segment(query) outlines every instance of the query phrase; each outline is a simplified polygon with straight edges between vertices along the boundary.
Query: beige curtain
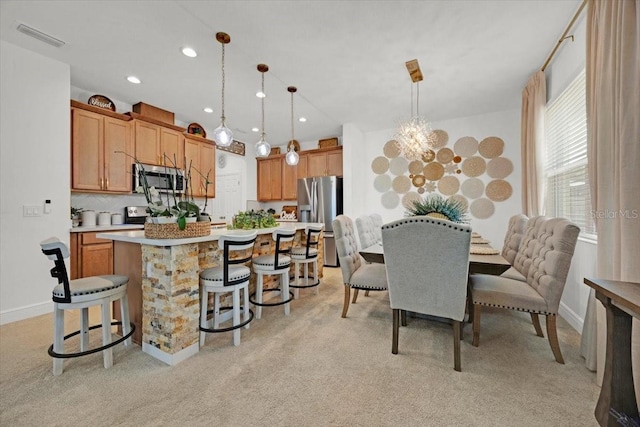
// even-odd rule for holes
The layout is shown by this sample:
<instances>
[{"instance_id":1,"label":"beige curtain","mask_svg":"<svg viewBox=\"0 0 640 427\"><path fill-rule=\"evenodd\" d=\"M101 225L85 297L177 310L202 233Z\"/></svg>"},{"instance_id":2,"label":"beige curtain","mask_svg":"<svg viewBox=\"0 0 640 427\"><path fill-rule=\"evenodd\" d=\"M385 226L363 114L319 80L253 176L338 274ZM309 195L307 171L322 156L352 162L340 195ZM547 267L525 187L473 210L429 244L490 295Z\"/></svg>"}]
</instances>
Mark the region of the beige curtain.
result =
<instances>
[{"instance_id":1,"label":"beige curtain","mask_svg":"<svg viewBox=\"0 0 640 427\"><path fill-rule=\"evenodd\" d=\"M522 195L522 203L523 213L530 217L544 214L544 175L543 164L545 152L544 129L544 114L546 102L546 83L544 71L537 71L529 80L522 93L521 133Z\"/></svg>"},{"instance_id":2,"label":"beige curtain","mask_svg":"<svg viewBox=\"0 0 640 427\"><path fill-rule=\"evenodd\" d=\"M587 7L587 27L586 78L588 161L592 204L595 216L598 240L596 273L598 278L636 282L640 282L640 193L640 0L589 0ZM583 334L583 350L588 363L594 355L595 304L591 300L585 322ZM634 321L634 374L636 378L636 389L640 391L640 322ZM604 343L598 342L598 365L602 364ZM598 341L605 336L598 334Z\"/></svg>"}]
</instances>

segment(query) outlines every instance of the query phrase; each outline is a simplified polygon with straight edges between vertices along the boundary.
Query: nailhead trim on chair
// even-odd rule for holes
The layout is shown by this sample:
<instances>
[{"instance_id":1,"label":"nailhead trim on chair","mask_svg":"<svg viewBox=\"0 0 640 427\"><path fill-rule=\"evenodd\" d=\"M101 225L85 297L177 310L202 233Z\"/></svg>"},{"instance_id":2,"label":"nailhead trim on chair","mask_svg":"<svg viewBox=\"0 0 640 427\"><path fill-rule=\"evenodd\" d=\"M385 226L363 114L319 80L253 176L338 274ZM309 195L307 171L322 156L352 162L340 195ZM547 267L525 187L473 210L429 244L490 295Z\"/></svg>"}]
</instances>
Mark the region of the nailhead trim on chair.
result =
<instances>
[{"instance_id":1,"label":"nailhead trim on chair","mask_svg":"<svg viewBox=\"0 0 640 427\"><path fill-rule=\"evenodd\" d=\"M346 284L348 285L353 289L373 290L387 290L387 288L385 287L378 287L362 285L357 285Z\"/></svg>"},{"instance_id":2,"label":"nailhead trim on chair","mask_svg":"<svg viewBox=\"0 0 640 427\"><path fill-rule=\"evenodd\" d=\"M492 307L503 308L519 311L524 312L534 313L546 315L552 315L554 316L558 314L556 313L552 313L544 311L537 311L524 309L517 307L509 306L494 304L482 303L474 301L473 302L474 305L480 305Z\"/></svg>"},{"instance_id":3,"label":"nailhead trim on chair","mask_svg":"<svg viewBox=\"0 0 640 427\"><path fill-rule=\"evenodd\" d=\"M114 283L109 279L105 277L100 277L111 284L95 288L82 291L81 290L73 289L74 283L77 285L77 281L81 281L87 279L96 279L95 275L94 277L79 279L72 280L70 283L70 292L71 296L77 296L95 294L111 290L118 288L127 284L128 280L127 279L121 283ZM64 297L64 289L61 283L53 289L52 294L55 297L60 298ZM114 277L120 278L120 276L116 276Z\"/></svg>"},{"instance_id":4,"label":"nailhead trim on chair","mask_svg":"<svg viewBox=\"0 0 640 427\"><path fill-rule=\"evenodd\" d=\"M461 231L471 233L471 228L464 228L437 220L438 219L414 218L409 218L403 221L392 225L390 224L386 224L382 227L388 229L398 227L403 224L416 222L423 223L429 223L439 225Z\"/></svg>"}]
</instances>

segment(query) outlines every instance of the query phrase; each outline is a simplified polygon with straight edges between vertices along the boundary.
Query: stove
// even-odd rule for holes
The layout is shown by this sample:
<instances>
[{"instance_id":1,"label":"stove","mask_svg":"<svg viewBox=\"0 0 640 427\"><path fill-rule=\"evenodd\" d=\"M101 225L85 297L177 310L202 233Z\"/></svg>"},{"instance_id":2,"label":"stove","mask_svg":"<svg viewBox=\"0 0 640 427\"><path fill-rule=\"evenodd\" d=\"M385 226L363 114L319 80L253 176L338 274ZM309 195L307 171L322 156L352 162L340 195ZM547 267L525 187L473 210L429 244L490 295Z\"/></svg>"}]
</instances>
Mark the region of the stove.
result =
<instances>
[{"instance_id":1,"label":"stove","mask_svg":"<svg viewBox=\"0 0 640 427\"><path fill-rule=\"evenodd\" d=\"M147 210L147 206L130 206L125 208L125 224L144 224L148 215Z\"/></svg>"}]
</instances>

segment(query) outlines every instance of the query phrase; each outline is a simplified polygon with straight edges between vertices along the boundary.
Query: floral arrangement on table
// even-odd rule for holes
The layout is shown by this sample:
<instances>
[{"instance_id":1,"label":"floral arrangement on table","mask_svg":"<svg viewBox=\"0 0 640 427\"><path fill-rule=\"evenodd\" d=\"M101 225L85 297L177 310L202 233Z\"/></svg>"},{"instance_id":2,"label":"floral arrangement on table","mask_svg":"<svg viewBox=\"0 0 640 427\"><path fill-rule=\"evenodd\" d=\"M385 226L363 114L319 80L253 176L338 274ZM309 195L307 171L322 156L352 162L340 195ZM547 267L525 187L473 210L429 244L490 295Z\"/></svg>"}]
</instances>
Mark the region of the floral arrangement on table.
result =
<instances>
[{"instance_id":1,"label":"floral arrangement on table","mask_svg":"<svg viewBox=\"0 0 640 427\"><path fill-rule=\"evenodd\" d=\"M434 193L427 196L422 200L415 200L412 204L406 211L405 216L429 216L442 219L446 219L453 222L462 223L468 223L467 212L461 202L453 198L446 199L439 195Z\"/></svg>"},{"instance_id":2,"label":"floral arrangement on table","mask_svg":"<svg viewBox=\"0 0 640 427\"><path fill-rule=\"evenodd\" d=\"M122 151L114 151L117 153L121 153L133 159L138 166L139 180L141 184L133 192L144 194L147 204L147 211L154 222L162 222L157 218L163 218L166 223L176 222L180 230L185 230L187 222L193 222L197 221L200 213L200 208L194 203L193 198L188 195L176 194L175 189L166 194L166 200L163 199L158 190L154 187L149 185L146 176L144 167L136 157ZM164 155L165 160L169 161L173 167L177 169L177 162ZM186 177L189 184L190 169Z\"/></svg>"},{"instance_id":3,"label":"floral arrangement on table","mask_svg":"<svg viewBox=\"0 0 640 427\"><path fill-rule=\"evenodd\" d=\"M227 228L230 229L249 229L270 228L277 227L278 223L272 214L263 210L251 210L247 211L241 211L234 215L232 222Z\"/></svg>"}]
</instances>

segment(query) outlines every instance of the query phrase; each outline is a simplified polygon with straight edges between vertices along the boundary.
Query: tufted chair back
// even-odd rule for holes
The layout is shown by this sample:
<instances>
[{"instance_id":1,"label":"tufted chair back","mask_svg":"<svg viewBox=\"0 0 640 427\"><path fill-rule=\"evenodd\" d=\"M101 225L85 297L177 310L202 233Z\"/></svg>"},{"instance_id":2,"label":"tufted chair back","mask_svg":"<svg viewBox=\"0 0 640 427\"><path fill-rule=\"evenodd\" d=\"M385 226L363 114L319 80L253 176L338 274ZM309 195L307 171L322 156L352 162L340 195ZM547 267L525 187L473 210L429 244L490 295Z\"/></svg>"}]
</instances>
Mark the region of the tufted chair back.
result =
<instances>
[{"instance_id":1,"label":"tufted chair back","mask_svg":"<svg viewBox=\"0 0 640 427\"><path fill-rule=\"evenodd\" d=\"M557 313L560 301L565 284L580 229L568 220L561 218L551 218L537 221L533 234L534 238L527 240L526 253L531 261L525 263L528 267L526 277L528 284L532 287L543 297L547 304L547 310L552 313Z\"/></svg>"},{"instance_id":2,"label":"tufted chair back","mask_svg":"<svg viewBox=\"0 0 640 427\"><path fill-rule=\"evenodd\" d=\"M349 283L352 275L362 264L361 258L358 252L358 248L356 240L355 229L353 222L347 215L339 215L332 223L334 232L334 236L344 283Z\"/></svg>"},{"instance_id":3,"label":"tufted chair back","mask_svg":"<svg viewBox=\"0 0 640 427\"><path fill-rule=\"evenodd\" d=\"M528 220L526 225L524 235L521 241L513 263L514 268L526 278L529 269L531 265L533 252L538 236L541 232L544 222L549 219L541 215L536 217L533 217Z\"/></svg>"},{"instance_id":4,"label":"tufted chair back","mask_svg":"<svg viewBox=\"0 0 640 427\"><path fill-rule=\"evenodd\" d=\"M370 215L373 224L375 237L377 242L382 242L381 227L382 229L383 222L382 218L380 214L375 213Z\"/></svg>"},{"instance_id":5,"label":"tufted chair back","mask_svg":"<svg viewBox=\"0 0 640 427\"><path fill-rule=\"evenodd\" d=\"M383 226L382 233L390 301L391 308L404 310L442 317L459 321L463 319L465 311L471 230L470 226L425 216L415 216L394 221Z\"/></svg>"},{"instance_id":6,"label":"tufted chair back","mask_svg":"<svg viewBox=\"0 0 640 427\"><path fill-rule=\"evenodd\" d=\"M360 247L364 249L377 243L375 228L372 220L370 216L366 215L362 215L356 219L356 225L359 239L360 243Z\"/></svg>"},{"instance_id":7,"label":"tufted chair back","mask_svg":"<svg viewBox=\"0 0 640 427\"><path fill-rule=\"evenodd\" d=\"M509 263L513 265L521 242L524 236L528 219L528 217L522 214L521 214L510 217L508 227L501 254Z\"/></svg>"}]
</instances>

